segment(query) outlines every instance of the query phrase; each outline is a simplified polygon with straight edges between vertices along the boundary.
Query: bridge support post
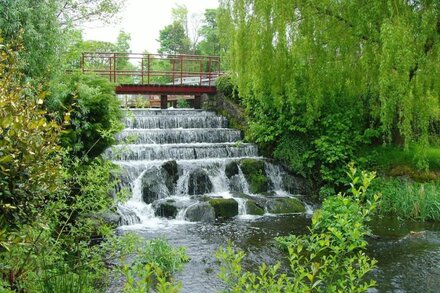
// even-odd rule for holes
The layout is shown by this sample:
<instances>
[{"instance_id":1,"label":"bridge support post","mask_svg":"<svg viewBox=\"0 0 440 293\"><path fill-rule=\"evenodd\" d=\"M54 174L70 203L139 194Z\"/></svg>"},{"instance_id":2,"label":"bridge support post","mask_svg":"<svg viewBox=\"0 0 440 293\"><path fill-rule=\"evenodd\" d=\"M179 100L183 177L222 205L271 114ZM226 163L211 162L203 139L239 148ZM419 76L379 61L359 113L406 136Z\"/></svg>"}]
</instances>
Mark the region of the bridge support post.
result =
<instances>
[{"instance_id":1,"label":"bridge support post","mask_svg":"<svg viewBox=\"0 0 440 293\"><path fill-rule=\"evenodd\" d=\"M161 95L160 97L160 101L161 109L167 109L167 95Z\"/></svg>"},{"instance_id":2,"label":"bridge support post","mask_svg":"<svg viewBox=\"0 0 440 293\"><path fill-rule=\"evenodd\" d=\"M195 95L194 104L194 108L197 109L201 109L201 95Z\"/></svg>"}]
</instances>

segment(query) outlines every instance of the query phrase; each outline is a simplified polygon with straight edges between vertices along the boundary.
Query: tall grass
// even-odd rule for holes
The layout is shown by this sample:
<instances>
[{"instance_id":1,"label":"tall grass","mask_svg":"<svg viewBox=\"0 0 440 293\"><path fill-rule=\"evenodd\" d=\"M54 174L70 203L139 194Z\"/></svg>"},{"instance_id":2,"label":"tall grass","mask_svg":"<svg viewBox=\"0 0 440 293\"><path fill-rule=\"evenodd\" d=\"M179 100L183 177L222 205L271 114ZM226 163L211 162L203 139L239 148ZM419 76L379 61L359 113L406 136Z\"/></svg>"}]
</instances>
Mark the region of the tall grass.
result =
<instances>
[{"instance_id":1,"label":"tall grass","mask_svg":"<svg viewBox=\"0 0 440 293\"><path fill-rule=\"evenodd\" d=\"M374 185L374 189L378 190L383 193L380 209L381 213L386 214L392 214L402 218L426 221L440 221L440 182L417 183L403 178L378 179Z\"/></svg>"}]
</instances>

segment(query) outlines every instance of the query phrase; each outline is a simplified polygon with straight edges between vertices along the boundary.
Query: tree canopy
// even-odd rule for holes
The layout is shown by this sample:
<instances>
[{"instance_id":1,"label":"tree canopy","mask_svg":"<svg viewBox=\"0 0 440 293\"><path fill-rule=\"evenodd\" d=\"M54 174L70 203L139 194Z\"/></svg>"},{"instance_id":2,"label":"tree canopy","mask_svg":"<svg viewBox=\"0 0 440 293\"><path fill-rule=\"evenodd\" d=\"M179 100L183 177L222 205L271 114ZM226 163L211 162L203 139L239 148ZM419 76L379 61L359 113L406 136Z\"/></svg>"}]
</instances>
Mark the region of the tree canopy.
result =
<instances>
[{"instance_id":1,"label":"tree canopy","mask_svg":"<svg viewBox=\"0 0 440 293\"><path fill-rule=\"evenodd\" d=\"M369 1L299 0L222 0L221 5L221 27L223 40L229 47L229 59L239 91L247 106L251 121L251 134L260 142L278 143L295 140L292 136L300 136L319 125L318 136L322 135L322 123L327 123L329 127L335 125L330 115L341 115L350 121L345 125L351 131L365 135L366 131L387 142L402 143L406 146L412 143L427 144L430 125L439 120L440 72L440 5L438 1L423 0L415 1L391 1L375 0ZM309 142L316 146L330 143L317 140ZM354 134L349 139L356 139Z\"/></svg>"},{"instance_id":2,"label":"tree canopy","mask_svg":"<svg viewBox=\"0 0 440 293\"><path fill-rule=\"evenodd\" d=\"M190 44L189 40L185 32L185 30L181 23L177 22L173 22L173 23L166 26L160 31L159 39L160 47L158 51L159 53L174 54L185 54L189 52L189 48Z\"/></svg>"}]
</instances>

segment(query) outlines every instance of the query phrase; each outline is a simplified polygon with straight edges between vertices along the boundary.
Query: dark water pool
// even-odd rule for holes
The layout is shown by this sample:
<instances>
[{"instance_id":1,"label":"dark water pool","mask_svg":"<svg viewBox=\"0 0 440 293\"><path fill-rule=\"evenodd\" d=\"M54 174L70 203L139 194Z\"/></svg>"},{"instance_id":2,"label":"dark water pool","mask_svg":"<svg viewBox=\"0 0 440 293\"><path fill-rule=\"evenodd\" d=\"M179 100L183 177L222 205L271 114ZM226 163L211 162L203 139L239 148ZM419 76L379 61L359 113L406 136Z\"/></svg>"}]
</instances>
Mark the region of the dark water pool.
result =
<instances>
[{"instance_id":1,"label":"dark water pool","mask_svg":"<svg viewBox=\"0 0 440 293\"><path fill-rule=\"evenodd\" d=\"M219 246L224 246L231 240L248 254L243 265L251 269L263 262L271 264L283 259L283 254L275 246L272 238L283 235L305 233L310 220L306 216L298 215L272 217L268 216L250 219L236 219L222 223L210 224L161 223L154 227L143 228L138 227L135 231L147 239L159 237L167 239L172 245L186 247L191 260L176 277L183 285L181 292L217 292L224 287L218 277L218 266L214 253ZM399 221L388 218L377 218L372 224L373 233L379 237L370 240L368 254L378 260L378 268L373 273L374 278L378 281L378 287L371 292L440 292L440 224L407 222Z\"/></svg>"}]
</instances>

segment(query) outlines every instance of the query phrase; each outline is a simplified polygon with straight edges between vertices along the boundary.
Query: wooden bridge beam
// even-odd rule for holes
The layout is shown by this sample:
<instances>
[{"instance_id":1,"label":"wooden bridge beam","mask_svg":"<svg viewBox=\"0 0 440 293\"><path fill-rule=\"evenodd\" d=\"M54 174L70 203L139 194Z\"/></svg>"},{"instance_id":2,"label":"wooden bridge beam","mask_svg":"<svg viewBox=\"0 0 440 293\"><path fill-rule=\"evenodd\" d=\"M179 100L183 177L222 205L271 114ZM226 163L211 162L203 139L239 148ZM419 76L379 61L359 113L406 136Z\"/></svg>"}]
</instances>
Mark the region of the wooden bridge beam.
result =
<instances>
[{"instance_id":1,"label":"wooden bridge beam","mask_svg":"<svg viewBox=\"0 0 440 293\"><path fill-rule=\"evenodd\" d=\"M195 95L194 104L194 108L197 109L201 109L201 95L197 94Z\"/></svg>"},{"instance_id":2,"label":"wooden bridge beam","mask_svg":"<svg viewBox=\"0 0 440 293\"><path fill-rule=\"evenodd\" d=\"M168 96L166 95L161 95L160 98L161 109L167 109Z\"/></svg>"}]
</instances>

